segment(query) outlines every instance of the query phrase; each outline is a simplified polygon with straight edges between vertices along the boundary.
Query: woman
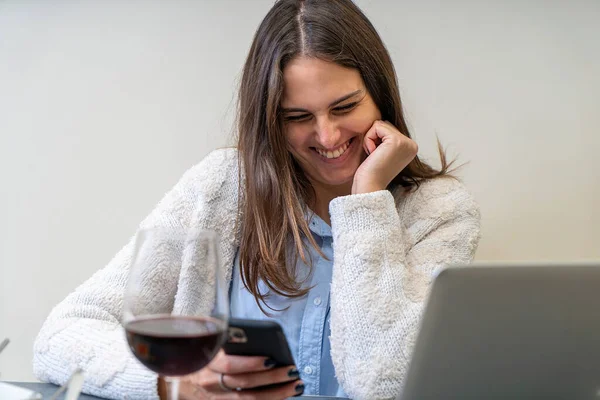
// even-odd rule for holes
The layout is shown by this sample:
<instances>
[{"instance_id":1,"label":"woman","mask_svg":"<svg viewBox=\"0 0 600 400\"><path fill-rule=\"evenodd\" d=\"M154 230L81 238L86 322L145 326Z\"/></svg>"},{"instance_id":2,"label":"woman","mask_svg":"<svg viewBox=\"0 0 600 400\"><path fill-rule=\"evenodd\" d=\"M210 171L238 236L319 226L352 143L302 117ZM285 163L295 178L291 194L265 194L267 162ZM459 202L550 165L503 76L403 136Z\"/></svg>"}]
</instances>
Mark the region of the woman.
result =
<instances>
[{"instance_id":1,"label":"woman","mask_svg":"<svg viewBox=\"0 0 600 400\"><path fill-rule=\"evenodd\" d=\"M208 367L186 378L181 391L191 398L216 398L281 399L301 393L346 396L358 399L394 398L401 390L428 285L434 272L444 265L471 262L479 239L479 211L471 196L457 180L448 175L448 166L441 150L441 170L436 170L420 160L404 119L395 74L389 54L370 22L350 0L280 0L273 6L258 29L246 61L240 88L237 149L216 150L186 174L142 223L143 227L171 225L215 229L222 239L221 248L230 279L231 316L249 318L271 318L282 323L297 365L274 369L264 357L236 357L219 354ZM157 394L156 376L139 365L128 352L119 323L131 242L105 267L54 308L35 342L34 370L41 380L62 384L75 364L86 371L85 391L109 398L155 398ZM149 291L177 293L177 287L160 286Z\"/></svg>"}]
</instances>

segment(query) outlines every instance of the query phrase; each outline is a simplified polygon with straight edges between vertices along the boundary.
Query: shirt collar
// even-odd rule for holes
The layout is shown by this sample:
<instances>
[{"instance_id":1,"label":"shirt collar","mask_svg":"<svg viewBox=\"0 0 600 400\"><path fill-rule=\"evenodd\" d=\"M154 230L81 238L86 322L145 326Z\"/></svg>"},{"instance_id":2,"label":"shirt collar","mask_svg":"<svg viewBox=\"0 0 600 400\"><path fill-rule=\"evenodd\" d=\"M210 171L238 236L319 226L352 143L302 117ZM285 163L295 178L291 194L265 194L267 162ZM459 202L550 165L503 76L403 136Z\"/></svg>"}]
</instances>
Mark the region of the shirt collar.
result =
<instances>
[{"instance_id":1,"label":"shirt collar","mask_svg":"<svg viewBox=\"0 0 600 400\"><path fill-rule=\"evenodd\" d=\"M309 226L309 229L315 234L321 237L332 237L331 227L315 213L311 210L307 209L305 216Z\"/></svg>"}]
</instances>

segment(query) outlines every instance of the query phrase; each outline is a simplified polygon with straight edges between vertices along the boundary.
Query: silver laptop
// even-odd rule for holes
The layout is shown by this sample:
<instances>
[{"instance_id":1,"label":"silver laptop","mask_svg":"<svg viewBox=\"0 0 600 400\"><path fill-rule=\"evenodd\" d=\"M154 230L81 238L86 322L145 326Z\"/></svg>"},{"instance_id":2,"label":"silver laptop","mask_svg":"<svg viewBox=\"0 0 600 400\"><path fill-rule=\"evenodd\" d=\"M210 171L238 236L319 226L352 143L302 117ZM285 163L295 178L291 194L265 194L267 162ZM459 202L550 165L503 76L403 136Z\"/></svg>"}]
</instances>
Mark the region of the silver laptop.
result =
<instances>
[{"instance_id":1,"label":"silver laptop","mask_svg":"<svg viewBox=\"0 0 600 400\"><path fill-rule=\"evenodd\" d=\"M441 272L434 281L422 321L403 391L400 400L444 399L600 399L600 265L580 265L524 265L516 266L486 265L450 268Z\"/></svg>"}]
</instances>

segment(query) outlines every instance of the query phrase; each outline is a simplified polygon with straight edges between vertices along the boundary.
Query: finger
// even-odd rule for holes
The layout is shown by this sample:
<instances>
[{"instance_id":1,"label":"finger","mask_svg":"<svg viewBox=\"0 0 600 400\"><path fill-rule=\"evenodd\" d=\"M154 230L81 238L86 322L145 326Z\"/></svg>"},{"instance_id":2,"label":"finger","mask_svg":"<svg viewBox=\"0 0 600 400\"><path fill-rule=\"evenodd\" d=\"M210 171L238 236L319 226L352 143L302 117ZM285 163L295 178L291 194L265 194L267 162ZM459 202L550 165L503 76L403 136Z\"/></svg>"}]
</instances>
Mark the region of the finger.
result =
<instances>
[{"instance_id":1,"label":"finger","mask_svg":"<svg viewBox=\"0 0 600 400\"><path fill-rule=\"evenodd\" d=\"M371 154L379 145L387 139L392 138L395 134L400 135L402 134L390 123L386 121L376 120L372 126L365 134L363 142L363 145L367 154Z\"/></svg>"},{"instance_id":2,"label":"finger","mask_svg":"<svg viewBox=\"0 0 600 400\"><path fill-rule=\"evenodd\" d=\"M304 383L300 380L296 380L284 385L262 389L247 390L238 392L229 392L211 397L211 399L220 400L281 400L300 395L304 392Z\"/></svg>"},{"instance_id":3,"label":"finger","mask_svg":"<svg viewBox=\"0 0 600 400\"><path fill-rule=\"evenodd\" d=\"M268 371L232 375L226 374L223 377L223 382L226 387L230 388L251 389L258 388L263 386L277 384L297 380L299 376L299 372L295 366L289 366L272 369Z\"/></svg>"},{"instance_id":4,"label":"finger","mask_svg":"<svg viewBox=\"0 0 600 400\"><path fill-rule=\"evenodd\" d=\"M209 398L209 394L200 387L197 386L190 382L186 381L181 381L179 387L179 400L201 400ZM165 393L165 397L160 396L160 398L167 398Z\"/></svg>"},{"instance_id":5,"label":"finger","mask_svg":"<svg viewBox=\"0 0 600 400\"><path fill-rule=\"evenodd\" d=\"M289 397L292 397L300 395L304 392L304 384L301 380L297 380L284 385L280 386L262 390L258 391L259 395L254 399L259 400L285 399Z\"/></svg>"},{"instance_id":6,"label":"finger","mask_svg":"<svg viewBox=\"0 0 600 400\"><path fill-rule=\"evenodd\" d=\"M380 143L388 139L396 138L405 136L392 124L390 122L378 120L374 122L373 127L367 133L370 139L379 143Z\"/></svg>"},{"instance_id":7,"label":"finger","mask_svg":"<svg viewBox=\"0 0 600 400\"><path fill-rule=\"evenodd\" d=\"M233 374L253 372L264 371L270 369L274 366L274 362L267 357L259 356L243 356L227 355L221 349L218 354L208 366L210 369L218 373Z\"/></svg>"},{"instance_id":8,"label":"finger","mask_svg":"<svg viewBox=\"0 0 600 400\"><path fill-rule=\"evenodd\" d=\"M375 122L371 127L365 134L363 138L363 147L366 153L369 155L376 149L379 139L377 134L378 124L379 121L375 121Z\"/></svg>"}]
</instances>

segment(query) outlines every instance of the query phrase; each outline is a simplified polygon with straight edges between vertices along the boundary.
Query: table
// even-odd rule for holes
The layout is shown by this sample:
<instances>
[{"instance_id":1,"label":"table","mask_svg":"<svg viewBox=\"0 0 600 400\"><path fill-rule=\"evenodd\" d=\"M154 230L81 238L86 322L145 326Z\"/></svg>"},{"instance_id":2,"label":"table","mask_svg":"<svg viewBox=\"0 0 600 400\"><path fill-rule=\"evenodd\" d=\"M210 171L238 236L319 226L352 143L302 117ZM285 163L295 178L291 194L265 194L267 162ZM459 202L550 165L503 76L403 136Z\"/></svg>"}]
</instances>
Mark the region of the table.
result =
<instances>
[{"instance_id":1,"label":"table","mask_svg":"<svg viewBox=\"0 0 600 400\"><path fill-rule=\"evenodd\" d=\"M26 382L6 382L14 385L22 387L41 393L43 397L43 399L47 399L58 390L58 386L48 383ZM330 398L323 397L309 396L301 396L299 397L294 397L293 400L300 399L313 400L324 399L322 400L331 399L343 399L330 397ZM79 400L104 400L98 397L84 394L79 395ZM60 396L59 399L63 399Z\"/></svg>"},{"instance_id":2,"label":"table","mask_svg":"<svg viewBox=\"0 0 600 400\"><path fill-rule=\"evenodd\" d=\"M58 390L58 386L48 383L24 382L6 382L8 383L25 388L38 392L43 395L43 399L48 399ZM101 400L101 398L84 394L79 395L79 400ZM64 395L58 397L62 399Z\"/></svg>"}]
</instances>

